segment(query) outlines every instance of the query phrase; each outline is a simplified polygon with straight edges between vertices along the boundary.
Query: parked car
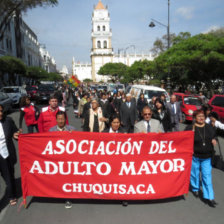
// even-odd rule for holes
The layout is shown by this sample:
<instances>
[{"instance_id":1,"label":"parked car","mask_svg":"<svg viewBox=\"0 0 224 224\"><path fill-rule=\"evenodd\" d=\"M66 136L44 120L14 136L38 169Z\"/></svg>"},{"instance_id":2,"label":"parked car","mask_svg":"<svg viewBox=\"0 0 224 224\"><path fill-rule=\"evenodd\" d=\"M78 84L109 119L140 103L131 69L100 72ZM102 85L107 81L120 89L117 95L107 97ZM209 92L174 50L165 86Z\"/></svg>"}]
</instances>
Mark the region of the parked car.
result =
<instances>
[{"instance_id":1,"label":"parked car","mask_svg":"<svg viewBox=\"0 0 224 224\"><path fill-rule=\"evenodd\" d=\"M173 93L176 97L178 102L180 102L181 109L182 113L182 118L183 122L188 121L192 121L193 119L193 112L196 110L201 108L202 106L202 102L200 98L196 96L192 95L190 95L182 93Z\"/></svg>"},{"instance_id":2,"label":"parked car","mask_svg":"<svg viewBox=\"0 0 224 224\"><path fill-rule=\"evenodd\" d=\"M128 85L125 89L125 94L129 93L132 86L133 85Z\"/></svg>"},{"instance_id":3,"label":"parked car","mask_svg":"<svg viewBox=\"0 0 224 224\"><path fill-rule=\"evenodd\" d=\"M107 85L100 85L97 87L97 91L107 91L107 87L108 89Z\"/></svg>"},{"instance_id":4,"label":"parked car","mask_svg":"<svg viewBox=\"0 0 224 224\"><path fill-rule=\"evenodd\" d=\"M51 95L54 94L55 90L54 86L52 85L43 84L39 86L38 89L36 96L36 101L37 103L48 102L50 98Z\"/></svg>"},{"instance_id":5,"label":"parked car","mask_svg":"<svg viewBox=\"0 0 224 224\"><path fill-rule=\"evenodd\" d=\"M0 104L4 106L4 111L8 113L12 110L13 102L11 98L5 93L4 92L0 92Z\"/></svg>"},{"instance_id":6,"label":"parked car","mask_svg":"<svg viewBox=\"0 0 224 224\"><path fill-rule=\"evenodd\" d=\"M153 86L143 85L133 85L129 91L129 93L133 94L137 101L141 93L143 93L148 102L148 104L151 100L153 96L159 97L163 94L165 94L166 98L166 101L169 102L170 100L170 98L168 94L165 89Z\"/></svg>"},{"instance_id":7,"label":"parked car","mask_svg":"<svg viewBox=\"0 0 224 224\"><path fill-rule=\"evenodd\" d=\"M0 91L6 93L7 93L7 94L12 100L14 105L18 106L20 102L21 98L21 97L26 96L27 96L27 92L26 91L23 87L19 86L6 86L8 87L3 87Z\"/></svg>"},{"instance_id":8,"label":"parked car","mask_svg":"<svg viewBox=\"0 0 224 224\"><path fill-rule=\"evenodd\" d=\"M37 96L38 87L34 85L32 86L27 86L26 88L27 94L30 98L32 100L36 100Z\"/></svg>"},{"instance_id":9,"label":"parked car","mask_svg":"<svg viewBox=\"0 0 224 224\"><path fill-rule=\"evenodd\" d=\"M115 88L119 91L123 91L124 92L125 91L125 87L124 84L116 84Z\"/></svg>"},{"instance_id":10,"label":"parked car","mask_svg":"<svg viewBox=\"0 0 224 224\"><path fill-rule=\"evenodd\" d=\"M213 108L212 111L216 112L219 116L221 122L224 123L224 95L215 95L210 99L208 104Z\"/></svg>"}]
</instances>

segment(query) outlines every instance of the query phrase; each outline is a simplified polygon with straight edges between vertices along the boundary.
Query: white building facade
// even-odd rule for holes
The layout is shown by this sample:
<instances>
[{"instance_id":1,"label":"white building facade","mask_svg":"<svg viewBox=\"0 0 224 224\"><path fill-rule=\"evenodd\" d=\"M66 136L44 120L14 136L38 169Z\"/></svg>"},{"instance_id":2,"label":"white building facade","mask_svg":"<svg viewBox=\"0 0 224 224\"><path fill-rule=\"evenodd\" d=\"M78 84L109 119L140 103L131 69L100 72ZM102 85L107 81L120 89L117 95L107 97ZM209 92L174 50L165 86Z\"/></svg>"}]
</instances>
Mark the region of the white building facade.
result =
<instances>
[{"instance_id":1,"label":"white building facade","mask_svg":"<svg viewBox=\"0 0 224 224\"><path fill-rule=\"evenodd\" d=\"M126 54L126 52L122 54L114 54L112 46L112 30L110 27L110 15L107 7L104 6L101 0L98 3L94 8L92 16L92 30L91 35L92 47L90 56L91 58L91 64L76 63L73 59L72 73L77 75L77 77L81 80L87 79L91 79L95 82L103 81L106 82L108 77L106 76L99 75L98 72L101 67L107 63L122 63L130 67L135 61L145 60L145 59L149 60L153 60L152 54L137 53L131 54Z\"/></svg>"}]
</instances>

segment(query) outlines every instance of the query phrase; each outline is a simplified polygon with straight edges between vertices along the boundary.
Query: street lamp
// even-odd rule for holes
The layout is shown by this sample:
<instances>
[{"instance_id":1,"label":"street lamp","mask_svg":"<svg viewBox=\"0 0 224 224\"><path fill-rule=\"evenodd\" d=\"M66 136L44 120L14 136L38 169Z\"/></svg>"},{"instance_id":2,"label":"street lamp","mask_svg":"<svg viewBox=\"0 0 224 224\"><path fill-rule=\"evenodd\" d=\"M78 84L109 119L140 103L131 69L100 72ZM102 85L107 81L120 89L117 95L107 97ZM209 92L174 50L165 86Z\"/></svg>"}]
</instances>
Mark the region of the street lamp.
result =
<instances>
[{"instance_id":1,"label":"street lamp","mask_svg":"<svg viewBox=\"0 0 224 224\"><path fill-rule=\"evenodd\" d=\"M166 25L154 19L151 19L151 21L149 25L150 28L152 28L156 26L155 23L156 23L166 28L167 30L167 51L170 47L170 0L168 0L168 24ZM167 85L168 92L170 93L171 86L170 85L170 72L168 69Z\"/></svg>"}]
</instances>

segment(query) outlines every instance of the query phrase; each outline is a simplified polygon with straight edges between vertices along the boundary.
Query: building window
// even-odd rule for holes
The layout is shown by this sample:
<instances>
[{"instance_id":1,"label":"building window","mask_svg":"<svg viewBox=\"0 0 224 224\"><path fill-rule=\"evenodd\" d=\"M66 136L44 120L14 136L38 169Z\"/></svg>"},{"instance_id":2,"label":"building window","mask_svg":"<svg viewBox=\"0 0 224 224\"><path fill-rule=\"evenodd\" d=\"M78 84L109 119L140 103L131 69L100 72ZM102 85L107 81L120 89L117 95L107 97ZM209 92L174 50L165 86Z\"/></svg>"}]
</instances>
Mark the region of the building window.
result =
<instances>
[{"instance_id":1,"label":"building window","mask_svg":"<svg viewBox=\"0 0 224 224\"><path fill-rule=\"evenodd\" d=\"M107 48L107 41L104 41L104 48Z\"/></svg>"},{"instance_id":2,"label":"building window","mask_svg":"<svg viewBox=\"0 0 224 224\"><path fill-rule=\"evenodd\" d=\"M105 25L104 27L103 25L103 31L107 30L106 29Z\"/></svg>"},{"instance_id":3,"label":"building window","mask_svg":"<svg viewBox=\"0 0 224 224\"><path fill-rule=\"evenodd\" d=\"M100 31L100 26L97 26L97 31Z\"/></svg>"},{"instance_id":4,"label":"building window","mask_svg":"<svg viewBox=\"0 0 224 224\"><path fill-rule=\"evenodd\" d=\"M97 48L101 48L101 42L99 41L97 41Z\"/></svg>"}]
</instances>

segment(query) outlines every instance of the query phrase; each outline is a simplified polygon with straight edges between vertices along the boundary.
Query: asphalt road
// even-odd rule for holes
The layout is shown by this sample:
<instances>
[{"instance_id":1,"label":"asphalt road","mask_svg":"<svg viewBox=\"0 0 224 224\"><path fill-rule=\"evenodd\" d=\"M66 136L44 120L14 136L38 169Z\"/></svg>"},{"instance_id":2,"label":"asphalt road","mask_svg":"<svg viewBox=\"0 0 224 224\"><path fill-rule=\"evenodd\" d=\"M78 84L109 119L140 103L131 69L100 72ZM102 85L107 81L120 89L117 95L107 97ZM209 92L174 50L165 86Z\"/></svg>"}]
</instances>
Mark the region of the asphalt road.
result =
<instances>
[{"instance_id":1,"label":"asphalt road","mask_svg":"<svg viewBox=\"0 0 224 224\"><path fill-rule=\"evenodd\" d=\"M183 197L156 201L144 201L130 202L127 207L123 207L120 201L88 200L72 200L73 205L71 209L65 209L64 199L57 199L30 197L28 199L28 207L26 210L23 206L19 206L22 201L20 189L18 193L19 199L17 206L12 207L5 203L4 192L5 186L3 181L0 176L0 212L0 223L3 224L29 224L46 224L72 223L81 224L94 223L99 224L103 223L108 224L112 223L123 224L129 223L138 224L159 224L163 223L170 224L200 224L224 224L224 195L223 191L224 187L224 172L217 169L213 169L213 182L216 201L220 204L215 208L210 208L199 199L194 198L191 192L184 199ZM72 107L70 105L67 109L70 124L81 130L81 124L80 120L75 118ZM19 190L20 188L20 168L18 162L16 165L16 180ZM18 110L10 115L18 126L19 114ZM219 137L223 153L224 155L224 139ZM184 129L185 125L181 125L181 129Z\"/></svg>"}]
</instances>

